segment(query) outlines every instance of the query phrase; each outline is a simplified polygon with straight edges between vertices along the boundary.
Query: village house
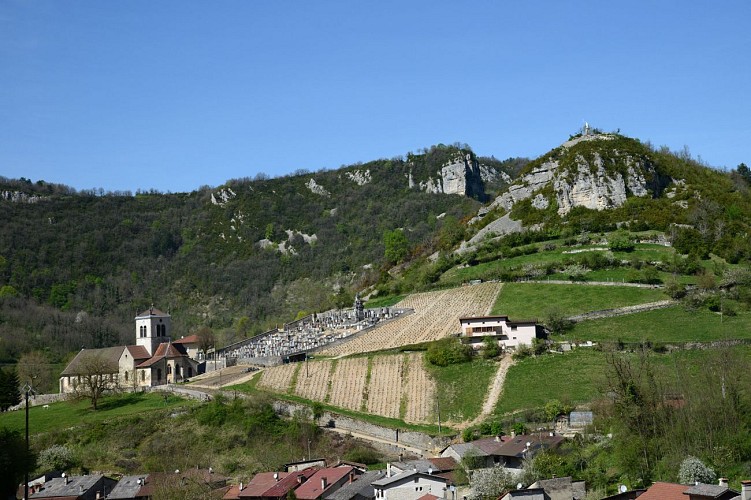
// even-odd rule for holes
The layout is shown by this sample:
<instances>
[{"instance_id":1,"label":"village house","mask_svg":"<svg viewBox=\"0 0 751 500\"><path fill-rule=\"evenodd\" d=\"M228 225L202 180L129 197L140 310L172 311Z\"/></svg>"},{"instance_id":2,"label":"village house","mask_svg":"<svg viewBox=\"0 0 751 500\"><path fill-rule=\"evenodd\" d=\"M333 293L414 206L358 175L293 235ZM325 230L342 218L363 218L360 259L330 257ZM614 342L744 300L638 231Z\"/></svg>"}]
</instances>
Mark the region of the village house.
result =
<instances>
[{"instance_id":1,"label":"village house","mask_svg":"<svg viewBox=\"0 0 751 500\"><path fill-rule=\"evenodd\" d=\"M358 470L350 466L340 466L320 469L314 474L303 484L294 491L295 497L299 500L319 500L325 495L333 493L340 489L343 485L354 482L359 474Z\"/></svg>"},{"instance_id":2,"label":"village house","mask_svg":"<svg viewBox=\"0 0 751 500\"><path fill-rule=\"evenodd\" d=\"M375 493L376 500L416 500L428 494L432 495L440 499L453 500L453 487L447 479L433 474L420 472L413 470L394 475L390 474L387 469L386 477L372 482Z\"/></svg>"},{"instance_id":3,"label":"village house","mask_svg":"<svg viewBox=\"0 0 751 500\"><path fill-rule=\"evenodd\" d=\"M543 337L542 329L535 320L521 320L513 321L503 314L496 316L464 317L459 319L461 328L461 336L475 348L480 348L485 337L491 337L497 340L499 346L505 349L514 349L522 345L531 346L535 338Z\"/></svg>"},{"instance_id":4,"label":"village house","mask_svg":"<svg viewBox=\"0 0 751 500\"><path fill-rule=\"evenodd\" d=\"M498 436L476 440L469 443L461 443L450 445L441 452L441 457L450 457L459 462L463 460L473 468L485 468L500 464L511 473L521 473L523 466L523 461L533 457L542 450L557 448L562 442L564 438L551 432L545 432L537 434Z\"/></svg>"},{"instance_id":5,"label":"village house","mask_svg":"<svg viewBox=\"0 0 751 500\"><path fill-rule=\"evenodd\" d=\"M729 488L727 479L721 478L718 484L708 484L698 483L694 485L687 485L674 483L656 482L644 492L636 497L640 500L751 500L751 481L741 481L741 493ZM624 492L619 495L607 498L629 498L624 496L631 492Z\"/></svg>"},{"instance_id":6,"label":"village house","mask_svg":"<svg viewBox=\"0 0 751 500\"><path fill-rule=\"evenodd\" d=\"M344 485L341 488L334 492L327 493L324 497L325 500L373 500L375 497L375 490L371 483L385 477L385 471L377 470L375 471L366 471L352 482Z\"/></svg>"},{"instance_id":7,"label":"village house","mask_svg":"<svg viewBox=\"0 0 751 500\"><path fill-rule=\"evenodd\" d=\"M66 500L97 500L105 497L110 492L118 481L99 474L80 476L67 476L63 473L63 477L54 478L40 485L29 491L29 499Z\"/></svg>"},{"instance_id":8,"label":"village house","mask_svg":"<svg viewBox=\"0 0 751 500\"><path fill-rule=\"evenodd\" d=\"M197 338L188 337L175 342L171 341L171 319L170 315L152 307L135 317L136 329L136 344L132 345L95 349L82 349L66 367L61 374L59 382L60 393L74 393L81 383L86 384L86 377L95 374L102 377L102 381L111 387L134 388L155 386L184 381L198 374L202 365L189 354L197 355Z\"/></svg>"}]
</instances>

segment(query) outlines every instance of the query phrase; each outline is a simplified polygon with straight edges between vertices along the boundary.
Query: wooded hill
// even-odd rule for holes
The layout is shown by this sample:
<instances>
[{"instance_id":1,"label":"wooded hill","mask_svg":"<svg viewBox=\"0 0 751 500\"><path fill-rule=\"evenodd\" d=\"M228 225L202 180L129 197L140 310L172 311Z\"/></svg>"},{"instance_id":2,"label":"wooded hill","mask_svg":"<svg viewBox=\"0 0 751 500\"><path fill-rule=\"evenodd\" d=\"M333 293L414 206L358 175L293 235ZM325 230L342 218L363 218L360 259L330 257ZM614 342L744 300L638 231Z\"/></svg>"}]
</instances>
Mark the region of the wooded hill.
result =
<instances>
[{"instance_id":1,"label":"wooded hill","mask_svg":"<svg viewBox=\"0 0 751 500\"><path fill-rule=\"evenodd\" d=\"M218 188L205 187L189 193L106 193L99 191L76 192L66 186L26 180L0 179L0 362L12 362L23 352L44 348L57 360L82 347L99 347L132 341L134 314L153 303L172 313L176 333L185 336L200 325L210 326L228 341L233 337L251 335L302 313L329 309L338 302L349 307L354 291L380 280L385 269L384 233L400 228L411 254L429 253L438 247L440 235L469 218L482 204L476 199L461 195L425 192L425 184L440 185L441 169L448 163L469 158L471 164L483 167L484 179L477 179L493 194L526 163L524 159L477 158L466 145L438 145L403 158L383 159L330 171L298 171L291 176L235 179ZM478 199L487 197L485 191L475 194Z\"/></svg>"}]
</instances>

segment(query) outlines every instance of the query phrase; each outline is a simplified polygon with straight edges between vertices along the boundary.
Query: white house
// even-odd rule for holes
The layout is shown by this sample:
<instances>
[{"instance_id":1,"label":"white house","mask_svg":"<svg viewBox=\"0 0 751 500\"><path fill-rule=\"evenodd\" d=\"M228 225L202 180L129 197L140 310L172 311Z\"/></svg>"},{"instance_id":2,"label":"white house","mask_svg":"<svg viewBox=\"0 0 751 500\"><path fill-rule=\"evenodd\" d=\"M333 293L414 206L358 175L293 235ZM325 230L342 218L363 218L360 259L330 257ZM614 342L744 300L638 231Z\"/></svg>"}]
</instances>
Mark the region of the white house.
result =
<instances>
[{"instance_id":1,"label":"white house","mask_svg":"<svg viewBox=\"0 0 751 500\"><path fill-rule=\"evenodd\" d=\"M372 482L375 493L375 500L416 500L424 496L429 494L441 499L453 500L451 491L448 479L433 474L429 472L425 473L413 470L394 475L389 473L387 468L387 477Z\"/></svg>"},{"instance_id":2,"label":"white house","mask_svg":"<svg viewBox=\"0 0 751 500\"><path fill-rule=\"evenodd\" d=\"M540 328L535 320L510 320L508 316L499 315L497 316L465 317L460 318L461 336L469 339L471 344L480 344L485 337L491 336L497 339L499 346L506 348L515 348L521 345L532 345L533 339L537 338Z\"/></svg>"},{"instance_id":3,"label":"white house","mask_svg":"<svg viewBox=\"0 0 751 500\"><path fill-rule=\"evenodd\" d=\"M97 371L105 376L105 381L114 386L129 388L153 386L183 381L199 373L199 362L193 359L186 348L190 343L171 343L171 319L170 315L152 307L135 317L136 329L136 345L121 346L97 349L82 349L66 367L61 374L59 382L60 393L72 393L84 381L83 376L92 370L95 361Z\"/></svg>"}]
</instances>

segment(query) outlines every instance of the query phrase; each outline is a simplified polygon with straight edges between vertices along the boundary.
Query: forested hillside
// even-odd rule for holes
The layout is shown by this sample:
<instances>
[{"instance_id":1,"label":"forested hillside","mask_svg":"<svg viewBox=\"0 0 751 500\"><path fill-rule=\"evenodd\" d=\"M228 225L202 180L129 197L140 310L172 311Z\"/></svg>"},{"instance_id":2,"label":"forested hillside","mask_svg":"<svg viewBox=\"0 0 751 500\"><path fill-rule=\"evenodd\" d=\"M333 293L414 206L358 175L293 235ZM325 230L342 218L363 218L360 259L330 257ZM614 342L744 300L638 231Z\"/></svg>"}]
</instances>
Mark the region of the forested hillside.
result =
<instances>
[{"instance_id":1,"label":"forested hillside","mask_svg":"<svg viewBox=\"0 0 751 500\"><path fill-rule=\"evenodd\" d=\"M0 362L11 362L28 350L46 349L57 359L83 347L100 347L132 340L132 316L152 303L172 312L177 333L186 335L200 325L212 327L229 341L232 337L250 335L303 312L321 311L340 301L349 305L353 292L377 280L387 267L383 235L397 236L396 260L404 260L411 253L432 252L440 243L438 236L463 222L480 207L480 201L464 195L426 192L425 185L439 185L442 166L468 157L479 166L478 160L466 145L438 146L408 156L312 173L302 170L283 178L256 177L232 180L217 188L205 187L189 193L106 193L99 191L76 192L68 187L38 181L1 179L0 193ZM526 162L520 159L481 158L484 179L497 190Z\"/></svg>"}]
</instances>

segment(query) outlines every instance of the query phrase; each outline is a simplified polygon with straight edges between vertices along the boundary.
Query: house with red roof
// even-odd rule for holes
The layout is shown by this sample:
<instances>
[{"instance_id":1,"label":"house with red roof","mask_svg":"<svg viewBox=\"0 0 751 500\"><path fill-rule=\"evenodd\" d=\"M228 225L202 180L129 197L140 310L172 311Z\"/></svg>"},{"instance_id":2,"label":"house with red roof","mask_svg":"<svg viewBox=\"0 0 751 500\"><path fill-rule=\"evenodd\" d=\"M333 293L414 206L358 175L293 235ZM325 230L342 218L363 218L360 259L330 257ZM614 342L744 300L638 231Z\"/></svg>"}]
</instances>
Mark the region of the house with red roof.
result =
<instances>
[{"instance_id":1,"label":"house with red roof","mask_svg":"<svg viewBox=\"0 0 751 500\"><path fill-rule=\"evenodd\" d=\"M90 382L92 372L96 372L97 382L113 389L117 387L132 388L161 385L183 381L198 374L201 367L200 363L188 353L191 345L190 336L181 342L171 342L171 316L153 307L135 316L136 330L136 344L132 345L95 349L82 349L66 367L61 374L59 382L60 393L71 393Z\"/></svg>"},{"instance_id":2,"label":"house with red roof","mask_svg":"<svg viewBox=\"0 0 751 500\"><path fill-rule=\"evenodd\" d=\"M341 466L320 469L294 491L295 495L298 500L318 500L324 496L335 492L343 486L354 481L360 475L360 471L351 466Z\"/></svg>"}]
</instances>

